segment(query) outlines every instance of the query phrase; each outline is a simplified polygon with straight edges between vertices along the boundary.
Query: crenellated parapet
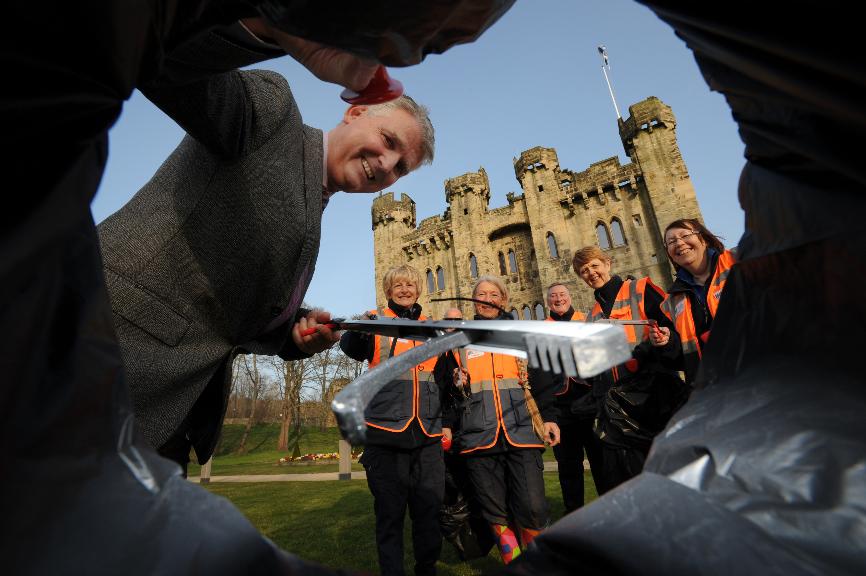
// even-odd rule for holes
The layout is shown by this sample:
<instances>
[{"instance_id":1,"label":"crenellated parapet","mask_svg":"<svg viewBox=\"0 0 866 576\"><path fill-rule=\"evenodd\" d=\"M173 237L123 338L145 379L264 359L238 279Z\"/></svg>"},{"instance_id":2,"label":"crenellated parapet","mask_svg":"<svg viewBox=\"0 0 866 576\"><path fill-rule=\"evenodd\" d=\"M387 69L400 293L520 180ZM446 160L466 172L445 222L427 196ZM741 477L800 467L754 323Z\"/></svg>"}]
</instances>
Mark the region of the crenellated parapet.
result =
<instances>
[{"instance_id":1,"label":"crenellated parapet","mask_svg":"<svg viewBox=\"0 0 866 576\"><path fill-rule=\"evenodd\" d=\"M662 102L659 98L652 96L629 107L629 118L620 121L619 127L620 136L626 152L629 156L633 156L633 140L643 132L651 133L656 129L663 128L675 130L676 120L671 108Z\"/></svg>"},{"instance_id":2,"label":"crenellated parapet","mask_svg":"<svg viewBox=\"0 0 866 576\"><path fill-rule=\"evenodd\" d=\"M433 254L437 252L449 251L453 243L453 234L450 221L440 216L433 216L422 221L418 228L406 234L402 238L401 250L408 261L412 261L420 257Z\"/></svg>"},{"instance_id":3,"label":"crenellated parapet","mask_svg":"<svg viewBox=\"0 0 866 576\"><path fill-rule=\"evenodd\" d=\"M459 197L463 197L469 194L474 194L480 198L485 207L489 202L490 194L490 188L488 176L484 168L481 166L477 172L471 172L445 180L444 186L445 188L446 201L451 204Z\"/></svg>"},{"instance_id":4,"label":"crenellated parapet","mask_svg":"<svg viewBox=\"0 0 866 576\"><path fill-rule=\"evenodd\" d=\"M409 228L414 228L416 224L416 210L415 203L407 194L402 193L399 201L395 200L393 192L388 192L374 198L371 211L372 221L372 228L375 229L380 226L386 226L392 223L401 223Z\"/></svg>"},{"instance_id":5,"label":"crenellated parapet","mask_svg":"<svg viewBox=\"0 0 866 576\"><path fill-rule=\"evenodd\" d=\"M559 200L560 205L573 210L573 206L580 206L588 210L594 203L604 205L611 200L618 201L626 197L633 197L639 192L639 184L643 178L637 166L633 164L621 165L617 157L612 157L592 164L589 168L581 172L566 172L561 189L562 194Z\"/></svg>"},{"instance_id":6,"label":"crenellated parapet","mask_svg":"<svg viewBox=\"0 0 866 576\"><path fill-rule=\"evenodd\" d=\"M522 185L526 174L529 172L535 172L539 170L550 170L557 173L560 169L557 153L555 149L538 146L525 151L517 158L512 159L516 178Z\"/></svg>"}]
</instances>

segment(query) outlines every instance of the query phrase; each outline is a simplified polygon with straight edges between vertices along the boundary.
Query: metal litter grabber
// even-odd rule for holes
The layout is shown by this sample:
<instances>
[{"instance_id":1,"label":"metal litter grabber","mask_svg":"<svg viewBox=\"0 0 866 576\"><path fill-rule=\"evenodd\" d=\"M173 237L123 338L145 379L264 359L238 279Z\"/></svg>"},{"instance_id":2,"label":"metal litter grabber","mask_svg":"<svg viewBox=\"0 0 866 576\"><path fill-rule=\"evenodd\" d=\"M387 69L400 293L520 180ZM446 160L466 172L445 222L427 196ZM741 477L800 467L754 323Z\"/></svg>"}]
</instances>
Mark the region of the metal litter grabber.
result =
<instances>
[{"instance_id":1,"label":"metal litter grabber","mask_svg":"<svg viewBox=\"0 0 866 576\"><path fill-rule=\"evenodd\" d=\"M336 396L331 405L343 437L353 445L365 444L366 432L364 412L367 405L383 386L420 363L437 356L451 349L464 347L477 350L511 355L527 359L531 368L568 376L584 378L596 375L631 358L631 348L621 327L598 323L491 320L473 321L418 321L402 319L378 319L340 322L339 329L355 330L385 336L427 342L383 362L354 380Z\"/></svg>"}]
</instances>

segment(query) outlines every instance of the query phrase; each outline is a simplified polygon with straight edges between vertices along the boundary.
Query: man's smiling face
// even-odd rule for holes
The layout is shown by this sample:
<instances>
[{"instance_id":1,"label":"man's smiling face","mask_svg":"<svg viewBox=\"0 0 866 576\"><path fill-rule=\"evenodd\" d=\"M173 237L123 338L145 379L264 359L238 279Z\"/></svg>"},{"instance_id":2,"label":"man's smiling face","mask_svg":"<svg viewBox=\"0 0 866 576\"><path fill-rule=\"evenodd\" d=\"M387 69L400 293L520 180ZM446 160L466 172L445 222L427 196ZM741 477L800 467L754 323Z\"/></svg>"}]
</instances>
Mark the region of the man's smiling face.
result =
<instances>
[{"instance_id":1,"label":"man's smiling face","mask_svg":"<svg viewBox=\"0 0 866 576\"><path fill-rule=\"evenodd\" d=\"M347 192L376 192L386 188L416 168L421 162L421 151L422 133L417 121L409 112L401 109L393 109L379 115L370 115L366 106L353 106L347 110L341 123L329 132L327 158L328 189L332 192L339 190Z\"/></svg>"}]
</instances>

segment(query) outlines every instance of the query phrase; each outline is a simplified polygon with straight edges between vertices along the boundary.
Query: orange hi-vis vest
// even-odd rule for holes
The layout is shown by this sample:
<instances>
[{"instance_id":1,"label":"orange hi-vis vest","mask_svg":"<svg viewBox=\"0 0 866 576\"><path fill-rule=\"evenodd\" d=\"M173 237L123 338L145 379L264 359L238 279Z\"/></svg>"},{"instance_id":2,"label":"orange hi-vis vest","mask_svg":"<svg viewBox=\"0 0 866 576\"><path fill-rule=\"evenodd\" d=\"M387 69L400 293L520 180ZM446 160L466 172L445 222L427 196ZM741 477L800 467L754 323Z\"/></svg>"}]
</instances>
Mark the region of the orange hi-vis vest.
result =
<instances>
[{"instance_id":1,"label":"orange hi-vis vest","mask_svg":"<svg viewBox=\"0 0 866 576\"><path fill-rule=\"evenodd\" d=\"M621 320L646 320L647 318L644 306L644 297L647 290L654 290L664 297L665 292L651 281L647 276L638 280L628 280L624 281L617 294L608 319ZM623 325L629 343L633 347L649 337L650 326ZM587 322L595 322L606 318L599 303L597 301L587 316ZM614 383L630 371L623 364L611 369Z\"/></svg>"},{"instance_id":2,"label":"orange hi-vis vest","mask_svg":"<svg viewBox=\"0 0 866 576\"><path fill-rule=\"evenodd\" d=\"M661 306L662 311L673 323L680 337L686 378L689 383L693 382L702 354L702 346L709 334L697 334L691 303L686 292L677 292L667 296ZM736 262L736 256L728 249L719 255L714 273L710 280L707 296L707 308L711 318L715 317L724 288L732 267Z\"/></svg>"},{"instance_id":3,"label":"orange hi-vis vest","mask_svg":"<svg viewBox=\"0 0 866 576\"><path fill-rule=\"evenodd\" d=\"M414 367L386 385L375 395L365 410L365 418L368 426L395 433L402 432L408 428L413 419L417 419L424 434L430 437L442 436L441 400L439 388L434 379L433 371L437 358L432 358ZM394 357L424 343L375 335L373 360L368 363L371 369L392 356L392 345ZM371 311L370 314L377 314L381 317L397 318L396 314L389 308L382 311ZM418 320L426 320L423 315Z\"/></svg>"},{"instance_id":4,"label":"orange hi-vis vest","mask_svg":"<svg viewBox=\"0 0 866 576\"><path fill-rule=\"evenodd\" d=\"M554 392L554 396L566 396L572 387L573 378L569 377L564 377L563 386L556 392ZM572 315L569 321L586 321L586 315L574 309ZM557 321L549 316L544 321L552 322Z\"/></svg>"},{"instance_id":5,"label":"orange hi-vis vest","mask_svg":"<svg viewBox=\"0 0 866 576\"><path fill-rule=\"evenodd\" d=\"M467 349L458 361L470 374L470 388L469 409L464 411L461 416L460 454L466 454L487 449L496 445L501 432L509 445L519 448L544 448L544 444L534 432L530 415L526 406L525 394L520 382L520 369L516 357L500 354Z\"/></svg>"}]
</instances>

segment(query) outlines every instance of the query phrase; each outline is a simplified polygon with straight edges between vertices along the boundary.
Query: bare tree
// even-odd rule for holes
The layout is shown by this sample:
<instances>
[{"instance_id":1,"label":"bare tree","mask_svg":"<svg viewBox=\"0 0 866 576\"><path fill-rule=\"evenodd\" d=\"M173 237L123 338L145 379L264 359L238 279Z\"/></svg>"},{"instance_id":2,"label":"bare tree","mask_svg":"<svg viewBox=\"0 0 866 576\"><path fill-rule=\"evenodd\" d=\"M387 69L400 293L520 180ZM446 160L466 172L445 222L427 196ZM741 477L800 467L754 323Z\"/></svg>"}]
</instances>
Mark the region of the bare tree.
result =
<instances>
[{"instance_id":1,"label":"bare tree","mask_svg":"<svg viewBox=\"0 0 866 576\"><path fill-rule=\"evenodd\" d=\"M254 421L257 402L259 394L262 389L263 380L258 368L257 357L254 353L249 355L244 355L243 365L249 380L251 391L251 401L248 419L240 442L237 449L237 453L244 453L246 448L246 442L250 431ZM250 367L250 358L251 362L252 367Z\"/></svg>"},{"instance_id":2,"label":"bare tree","mask_svg":"<svg viewBox=\"0 0 866 576\"><path fill-rule=\"evenodd\" d=\"M280 409L281 419L281 427L278 442L278 450L288 451L290 435L295 437L296 444L298 438L302 421L301 416L301 404L304 391L310 378L310 373L314 366L308 359L303 359L291 361L285 361L276 356L268 358L273 371L281 377L276 381L281 400Z\"/></svg>"}]
</instances>

